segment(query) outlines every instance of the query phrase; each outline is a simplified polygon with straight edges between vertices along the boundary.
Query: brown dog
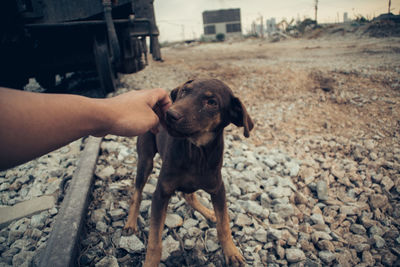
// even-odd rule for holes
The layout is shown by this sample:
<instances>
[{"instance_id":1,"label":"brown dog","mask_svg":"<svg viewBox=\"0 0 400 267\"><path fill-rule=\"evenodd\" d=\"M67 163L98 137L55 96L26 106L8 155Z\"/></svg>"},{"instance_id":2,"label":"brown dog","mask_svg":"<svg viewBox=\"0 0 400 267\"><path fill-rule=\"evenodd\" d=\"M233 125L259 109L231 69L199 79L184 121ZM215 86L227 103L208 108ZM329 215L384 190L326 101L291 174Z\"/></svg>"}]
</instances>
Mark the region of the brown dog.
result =
<instances>
[{"instance_id":1,"label":"brown dog","mask_svg":"<svg viewBox=\"0 0 400 267\"><path fill-rule=\"evenodd\" d=\"M217 233L228 265L244 266L244 258L234 244L232 239L226 202L225 189L221 174L221 170L223 158L223 131L226 126L232 123L239 127L244 127L244 136L249 138L249 133L253 127L253 123L244 106L239 99L234 96L230 88L221 81L214 79L208 80L191 80L170 92L173 103L166 114L166 125L167 131L163 130L156 135L149 132L137 138L137 150L139 158L134 192L127 222L124 228L125 234L131 234L137 231L137 221L143 188L153 167L153 158L158 151L163 161L156 189L152 198L150 229L145 262L145 266L158 266L161 256L162 242L162 234L169 200L176 190L183 192L183 196L189 204L207 218L217 223ZM215 213L202 205L197 199L194 192L200 189L210 193Z\"/></svg>"}]
</instances>

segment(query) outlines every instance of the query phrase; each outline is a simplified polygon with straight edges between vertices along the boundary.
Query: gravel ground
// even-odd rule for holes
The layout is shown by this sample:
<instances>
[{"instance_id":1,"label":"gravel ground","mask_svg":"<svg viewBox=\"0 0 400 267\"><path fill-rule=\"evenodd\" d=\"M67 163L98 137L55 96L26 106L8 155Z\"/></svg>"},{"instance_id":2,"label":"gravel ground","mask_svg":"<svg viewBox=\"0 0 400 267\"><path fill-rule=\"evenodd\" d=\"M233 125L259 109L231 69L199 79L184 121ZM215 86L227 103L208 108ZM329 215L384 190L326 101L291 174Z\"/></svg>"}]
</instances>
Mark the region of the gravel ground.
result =
<instances>
[{"instance_id":1,"label":"gravel ground","mask_svg":"<svg viewBox=\"0 0 400 267\"><path fill-rule=\"evenodd\" d=\"M400 38L375 39L351 35L333 34L315 39L297 39L276 43L250 39L243 42L182 45L161 49L165 62L153 62L144 70L138 73L121 77L123 87L117 92L158 87L172 89L189 79L200 77L214 77L226 82L243 101L256 124L249 140L243 137L240 129L230 126L226 130L226 146L223 171L234 240L243 253L249 266L400 266L400 202L400 146L399 138L400 116ZM80 266L137 266L143 261L147 242L150 203L161 161L157 157L155 167L144 192L139 220L140 232L137 236L123 237L121 231L126 219L136 165L135 139L107 136L104 140L96 172L96 180L86 228L87 234L81 238ZM163 237L163 265L168 266L222 266L224 261L216 235L215 226L185 204L178 193L170 201L168 218ZM34 161L0 174L0 205L10 205L43 194L60 194L64 184L72 175L82 144L81 140ZM57 208L37 215L19 220L0 231L0 266L29 266L37 261L37 255L45 245ZM210 206L210 200L207 194L201 191L197 193L204 204Z\"/></svg>"},{"instance_id":2,"label":"gravel ground","mask_svg":"<svg viewBox=\"0 0 400 267\"><path fill-rule=\"evenodd\" d=\"M228 204L234 238L250 266L400 266L400 236L399 232L400 214L400 152L399 137L400 115L400 43L398 38L375 39L356 36L331 35L313 39L291 40L275 43L258 40L247 40L242 42L186 45L179 45L162 50L165 62L154 62L142 72L122 77L124 88L120 91L158 87L171 89L191 78L204 77L216 77L227 83L246 105L256 125L249 139L242 137L241 130L231 126L227 127L223 174L227 190ZM157 157L155 167L144 192L139 220L140 234L128 237L120 236L126 218L136 166L135 139L108 136L104 141L96 172L97 178L91 206L88 215L87 234L82 241L81 266L140 266L144 258L148 232L150 204L161 162ZM166 266L222 266L224 261L216 236L215 226L185 204L178 193L171 200L164 232L162 264ZM201 191L197 193L206 207L211 205L207 194Z\"/></svg>"}]
</instances>

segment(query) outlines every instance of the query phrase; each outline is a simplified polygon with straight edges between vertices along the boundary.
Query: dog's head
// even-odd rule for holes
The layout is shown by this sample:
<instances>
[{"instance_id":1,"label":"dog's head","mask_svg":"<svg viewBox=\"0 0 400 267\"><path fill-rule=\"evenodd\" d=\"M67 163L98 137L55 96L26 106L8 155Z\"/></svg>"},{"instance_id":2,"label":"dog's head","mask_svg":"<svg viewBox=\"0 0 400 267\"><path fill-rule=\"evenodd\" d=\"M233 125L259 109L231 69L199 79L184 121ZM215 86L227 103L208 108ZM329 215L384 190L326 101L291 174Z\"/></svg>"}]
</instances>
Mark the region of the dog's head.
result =
<instances>
[{"instance_id":1,"label":"dog's head","mask_svg":"<svg viewBox=\"0 0 400 267\"><path fill-rule=\"evenodd\" d=\"M200 80L190 80L171 91L171 98L173 103L166 114L166 124L168 133L175 137L186 137L194 144L198 146L202 146L207 144L214 139L217 134L222 132L223 128L232 123L239 127L244 127L244 136L249 138L249 133L253 127L253 123L240 99L234 96L231 89L221 81L216 79L202 79Z\"/></svg>"}]
</instances>

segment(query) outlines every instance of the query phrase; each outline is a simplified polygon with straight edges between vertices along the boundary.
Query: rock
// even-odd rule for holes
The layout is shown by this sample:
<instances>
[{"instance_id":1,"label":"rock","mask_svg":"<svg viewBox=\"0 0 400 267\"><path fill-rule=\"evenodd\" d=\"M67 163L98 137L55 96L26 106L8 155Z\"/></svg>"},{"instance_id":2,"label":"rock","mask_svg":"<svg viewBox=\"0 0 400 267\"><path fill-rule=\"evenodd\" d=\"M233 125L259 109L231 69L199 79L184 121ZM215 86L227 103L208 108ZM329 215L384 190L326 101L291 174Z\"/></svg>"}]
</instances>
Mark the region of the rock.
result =
<instances>
[{"instance_id":1,"label":"rock","mask_svg":"<svg viewBox=\"0 0 400 267\"><path fill-rule=\"evenodd\" d=\"M336 258L335 254L329 251L320 251L318 254L319 257L324 263L329 264L335 260Z\"/></svg>"},{"instance_id":2,"label":"rock","mask_svg":"<svg viewBox=\"0 0 400 267\"><path fill-rule=\"evenodd\" d=\"M125 211L122 209L114 209L108 212L108 213L112 220L113 221L117 221L125 217L126 215Z\"/></svg>"},{"instance_id":3,"label":"rock","mask_svg":"<svg viewBox=\"0 0 400 267\"><path fill-rule=\"evenodd\" d=\"M115 169L110 165L97 172L96 171L96 175L103 180L106 180L107 178L111 178L112 174L113 176L115 172Z\"/></svg>"},{"instance_id":4,"label":"rock","mask_svg":"<svg viewBox=\"0 0 400 267\"><path fill-rule=\"evenodd\" d=\"M374 266L375 262L375 261L370 251L363 251L362 256L362 262L368 266Z\"/></svg>"},{"instance_id":5,"label":"rock","mask_svg":"<svg viewBox=\"0 0 400 267\"><path fill-rule=\"evenodd\" d=\"M270 169L273 169L276 165L277 167L277 163L274 159L270 158L266 158L265 157L264 162Z\"/></svg>"},{"instance_id":6,"label":"rock","mask_svg":"<svg viewBox=\"0 0 400 267\"><path fill-rule=\"evenodd\" d=\"M378 225L373 225L373 226L369 228L369 232L370 236L376 235L381 236L385 233L384 232L383 229L377 226Z\"/></svg>"},{"instance_id":7,"label":"rock","mask_svg":"<svg viewBox=\"0 0 400 267\"><path fill-rule=\"evenodd\" d=\"M292 190L290 188L278 186L279 187L272 188L274 189L269 190L269 196L273 199L287 197L291 196L292 192Z\"/></svg>"},{"instance_id":8,"label":"rock","mask_svg":"<svg viewBox=\"0 0 400 267\"><path fill-rule=\"evenodd\" d=\"M282 231L275 229L271 228L267 231L267 235L268 239L275 240L280 240L282 237Z\"/></svg>"},{"instance_id":9,"label":"rock","mask_svg":"<svg viewBox=\"0 0 400 267\"><path fill-rule=\"evenodd\" d=\"M376 248L379 248L377 249L384 247L385 245L385 241L381 236L377 235L373 235L372 238L374 242Z\"/></svg>"},{"instance_id":10,"label":"rock","mask_svg":"<svg viewBox=\"0 0 400 267\"><path fill-rule=\"evenodd\" d=\"M363 235L366 234L366 230L363 225L359 224L352 224L350 227L350 231L351 231L355 234Z\"/></svg>"},{"instance_id":11,"label":"rock","mask_svg":"<svg viewBox=\"0 0 400 267\"><path fill-rule=\"evenodd\" d=\"M186 250L190 250L194 248L195 246L195 240L193 239L185 239L184 243L184 247Z\"/></svg>"},{"instance_id":12,"label":"rock","mask_svg":"<svg viewBox=\"0 0 400 267\"><path fill-rule=\"evenodd\" d=\"M256 240L260 242L265 243L267 242L267 230L266 232L263 228L259 228L259 229L255 231L253 235Z\"/></svg>"},{"instance_id":13,"label":"rock","mask_svg":"<svg viewBox=\"0 0 400 267\"><path fill-rule=\"evenodd\" d=\"M295 203L298 204L307 204L309 202L307 198L304 194L300 192L296 192L295 195Z\"/></svg>"},{"instance_id":14,"label":"rock","mask_svg":"<svg viewBox=\"0 0 400 267\"><path fill-rule=\"evenodd\" d=\"M293 215L294 215L294 209L292 205L293 204L275 204L273 208L275 212L279 214L283 219L285 219Z\"/></svg>"},{"instance_id":15,"label":"rock","mask_svg":"<svg viewBox=\"0 0 400 267\"><path fill-rule=\"evenodd\" d=\"M101 233L106 233L108 228L108 226L105 222L101 221L98 221L96 224L96 230L100 232Z\"/></svg>"},{"instance_id":16,"label":"rock","mask_svg":"<svg viewBox=\"0 0 400 267\"><path fill-rule=\"evenodd\" d=\"M314 181L315 179L315 171L314 169L310 167L306 167L304 168L302 167L299 173L299 175L303 180L306 185L307 185Z\"/></svg>"},{"instance_id":17,"label":"rock","mask_svg":"<svg viewBox=\"0 0 400 267\"><path fill-rule=\"evenodd\" d=\"M145 247L142 241L135 235L130 235L132 236L121 236L119 244L119 248L120 247L124 249L130 253L138 253L144 251Z\"/></svg>"},{"instance_id":18,"label":"rock","mask_svg":"<svg viewBox=\"0 0 400 267\"><path fill-rule=\"evenodd\" d=\"M302 250L295 248L288 248L290 249L286 249L285 252L286 258L289 263L293 263L305 260L306 258L304 253Z\"/></svg>"},{"instance_id":19,"label":"rock","mask_svg":"<svg viewBox=\"0 0 400 267\"><path fill-rule=\"evenodd\" d=\"M283 224L285 221L279 214L275 212L271 212L268 218L269 218L270 222L273 224Z\"/></svg>"},{"instance_id":20,"label":"rock","mask_svg":"<svg viewBox=\"0 0 400 267\"><path fill-rule=\"evenodd\" d=\"M317 195L318 199L322 201L328 200L329 196L328 195L328 187L326 181L319 181L316 183L316 187Z\"/></svg>"},{"instance_id":21,"label":"rock","mask_svg":"<svg viewBox=\"0 0 400 267\"><path fill-rule=\"evenodd\" d=\"M41 229L45 226L45 222L48 217L47 213L39 213L41 214L34 215L31 217L31 221L30 223L33 228L37 228Z\"/></svg>"},{"instance_id":22,"label":"rock","mask_svg":"<svg viewBox=\"0 0 400 267\"><path fill-rule=\"evenodd\" d=\"M95 264L95 267L119 267L118 260L113 256L108 255L101 260Z\"/></svg>"},{"instance_id":23,"label":"rock","mask_svg":"<svg viewBox=\"0 0 400 267\"><path fill-rule=\"evenodd\" d=\"M386 176L384 176L381 182L381 184L384 188L385 190L389 192L393 187L394 185L394 183L390 177Z\"/></svg>"},{"instance_id":24,"label":"rock","mask_svg":"<svg viewBox=\"0 0 400 267\"><path fill-rule=\"evenodd\" d=\"M292 177L294 177L298 175L300 170L300 166L297 162L291 161L285 163L286 168L289 170L289 175Z\"/></svg>"},{"instance_id":25,"label":"rock","mask_svg":"<svg viewBox=\"0 0 400 267\"><path fill-rule=\"evenodd\" d=\"M90 221L93 223L98 223L96 222L101 221L105 222L106 212L106 210L104 209L95 209L97 210L93 210L90 217Z\"/></svg>"},{"instance_id":26,"label":"rock","mask_svg":"<svg viewBox=\"0 0 400 267\"><path fill-rule=\"evenodd\" d=\"M168 258L171 254L180 250L180 246L179 242L174 239L170 234L162 243L162 253L161 260L164 261Z\"/></svg>"},{"instance_id":27,"label":"rock","mask_svg":"<svg viewBox=\"0 0 400 267\"><path fill-rule=\"evenodd\" d=\"M168 228L175 228L179 227L183 225L183 220L180 216L176 214L168 213L166 217L165 224Z\"/></svg>"},{"instance_id":28,"label":"rock","mask_svg":"<svg viewBox=\"0 0 400 267\"><path fill-rule=\"evenodd\" d=\"M230 194L235 197L237 197L241 195L241 191L239 187L235 184L231 183L229 189L230 187Z\"/></svg>"},{"instance_id":29,"label":"rock","mask_svg":"<svg viewBox=\"0 0 400 267\"><path fill-rule=\"evenodd\" d=\"M264 218L268 217L269 213L269 212L256 202L251 200L243 201L244 200L239 200L238 203L245 211L258 216L262 218Z\"/></svg>"},{"instance_id":30,"label":"rock","mask_svg":"<svg viewBox=\"0 0 400 267\"><path fill-rule=\"evenodd\" d=\"M191 218L188 218L187 220L186 218L183 224L183 226L185 229L189 229L196 226L197 224L198 226L199 221L195 219Z\"/></svg>"},{"instance_id":31,"label":"rock","mask_svg":"<svg viewBox=\"0 0 400 267\"><path fill-rule=\"evenodd\" d=\"M238 213L235 219L235 225L241 226L241 227L249 225L253 224L252 223L252 219L248 216L244 214L240 213Z\"/></svg>"},{"instance_id":32,"label":"rock","mask_svg":"<svg viewBox=\"0 0 400 267\"><path fill-rule=\"evenodd\" d=\"M12 262L13 266L30 266L32 259L34 255L34 252L30 251L23 251L18 254L17 254L13 257Z\"/></svg>"},{"instance_id":33,"label":"rock","mask_svg":"<svg viewBox=\"0 0 400 267\"><path fill-rule=\"evenodd\" d=\"M318 224L322 225L325 224L324 220L323 215L318 213L315 213L311 215L310 218L314 224Z\"/></svg>"},{"instance_id":34,"label":"rock","mask_svg":"<svg viewBox=\"0 0 400 267\"><path fill-rule=\"evenodd\" d=\"M387 205L388 203L388 199L386 195L378 194L374 194L369 197L369 202L370 206L374 209L381 208Z\"/></svg>"},{"instance_id":35,"label":"rock","mask_svg":"<svg viewBox=\"0 0 400 267\"><path fill-rule=\"evenodd\" d=\"M211 239L207 239L206 244L205 242L206 248L206 250L209 252L213 252L219 249L219 247L220 247L218 243Z\"/></svg>"},{"instance_id":36,"label":"rock","mask_svg":"<svg viewBox=\"0 0 400 267\"><path fill-rule=\"evenodd\" d=\"M393 266L394 262L397 260L397 256L396 256L390 252L387 252L382 255L382 263L386 265L387 266Z\"/></svg>"}]
</instances>

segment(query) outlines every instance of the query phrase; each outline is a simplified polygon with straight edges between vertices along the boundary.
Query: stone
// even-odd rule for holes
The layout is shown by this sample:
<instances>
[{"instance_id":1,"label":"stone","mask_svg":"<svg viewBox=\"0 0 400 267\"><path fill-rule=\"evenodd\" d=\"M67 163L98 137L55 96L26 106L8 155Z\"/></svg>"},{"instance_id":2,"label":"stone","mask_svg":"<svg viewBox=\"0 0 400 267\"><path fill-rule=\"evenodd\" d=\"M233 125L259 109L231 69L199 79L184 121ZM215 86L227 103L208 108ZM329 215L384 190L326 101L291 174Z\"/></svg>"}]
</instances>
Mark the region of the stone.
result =
<instances>
[{"instance_id":1,"label":"stone","mask_svg":"<svg viewBox=\"0 0 400 267\"><path fill-rule=\"evenodd\" d=\"M187 220L186 218L183 224L183 227L186 229L188 229L192 227L196 227L194 226L198 225L199 221L195 219L191 218L188 218Z\"/></svg>"},{"instance_id":2,"label":"stone","mask_svg":"<svg viewBox=\"0 0 400 267\"><path fill-rule=\"evenodd\" d=\"M101 221L105 222L106 212L106 210L104 209L95 209L97 210L93 210L90 217L90 221L93 223L98 223L96 222Z\"/></svg>"},{"instance_id":3,"label":"stone","mask_svg":"<svg viewBox=\"0 0 400 267\"><path fill-rule=\"evenodd\" d=\"M195 240L193 239L185 239L184 243L184 247L186 250L190 250L194 248L195 246Z\"/></svg>"},{"instance_id":4,"label":"stone","mask_svg":"<svg viewBox=\"0 0 400 267\"><path fill-rule=\"evenodd\" d=\"M369 197L369 202L370 206L374 209L379 208L381 208L387 205L388 203L388 199L386 195L378 194L374 194Z\"/></svg>"},{"instance_id":5,"label":"stone","mask_svg":"<svg viewBox=\"0 0 400 267\"><path fill-rule=\"evenodd\" d=\"M109 165L98 172L96 172L96 174L100 179L105 180L108 178L111 178L112 174L113 176L115 172L115 168L114 170L113 166Z\"/></svg>"},{"instance_id":6,"label":"stone","mask_svg":"<svg viewBox=\"0 0 400 267\"><path fill-rule=\"evenodd\" d=\"M363 235L366 234L366 230L363 225L359 224L352 224L350 227L350 231L351 231L355 234Z\"/></svg>"},{"instance_id":7,"label":"stone","mask_svg":"<svg viewBox=\"0 0 400 267\"><path fill-rule=\"evenodd\" d=\"M279 214L275 212L271 212L268 218L269 218L270 222L273 224L283 224L285 221Z\"/></svg>"},{"instance_id":8,"label":"stone","mask_svg":"<svg viewBox=\"0 0 400 267\"><path fill-rule=\"evenodd\" d=\"M286 249L285 252L286 258L289 263L294 263L305 260L306 258L304 253L302 250L295 248L288 248L290 249Z\"/></svg>"},{"instance_id":9,"label":"stone","mask_svg":"<svg viewBox=\"0 0 400 267\"><path fill-rule=\"evenodd\" d=\"M296 177L299 173L300 169L300 165L297 162L291 161L285 163L286 168L289 170L289 175L292 177Z\"/></svg>"},{"instance_id":10,"label":"stone","mask_svg":"<svg viewBox=\"0 0 400 267\"><path fill-rule=\"evenodd\" d=\"M41 214L34 215L31 217L31 221L30 223L33 228L37 228L41 229L45 226L45 222L48 217L49 216L45 213L39 213Z\"/></svg>"},{"instance_id":11,"label":"stone","mask_svg":"<svg viewBox=\"0 0 400 267\"><path fill-rule=\"evenodd\" d=\"M164 261L168 258L171 254L180 250L180 246L179 242L174 239L170 234L162 243L162 253L161 260Z\"/></svg>"},{"instance_id":12,"label":"stone","mask_svg":"<svg viewBox=\"0 0 400 267\"><path fill-rule=\"evenodd\" d=\"M266 232L263 228L259 228L259 229L255 231L253 235L256 240L260 242L265 243L267 242L267 230Z\"/></svg>"},{"instance_id":13,"label":"stone","mask_svg":"<svg viewBox=\"0 0 400 267\"><path fill-rule=\"evenodd\" d=\"M382 263L386 265L387 266L393 266L393 265L397 258L397 256L396 256L390 252L387 252L382 255Z\"/></svg>"},{"instance_id":14,"label":"stone","mask_svg":"<svg viewBox=\"0 0 400 267\"><path fill-rule=\"evenodd\" d=\"M95 264L95 267L119 267L118 260L113 256L108 255Z\"/></svg>"},{"instance_id":15,"label":"stone","mask_svg":"<svg viewBox=\"0 0 400 267\"><path fill-rule=\"evenodd\" d=\"M34 255L34 252L30 251L23 251L18 254L17 254L12 258L12 262L13 266L30 266L30 264Z\"/></svg>"},{"instance_id":16,"label":"stone","mask_svg":"<svg viewBox=\"0 0 400 267\"><path fill-rule=\"evenodd\" d=\"M362 252L362 262L368 266L374 266L375 262L375 261L370 251L365 250L365 251Z\"/></svg>"},{"instance_id":17,"label":"stone","mask_svg":"<svg viewBox=\"0 0 400 267\"><path fill-rule=\"evenodd\" d=\"M394 183L390 177L386 176L384 176L381 182L381 184L384 188L385 190L389 192L393 187L394 185Z\"/></svg>"},{"instance_id":18,"label":"stone","mask_svg":"<svg viewBox=\"0 0 400 267\"><path fill-rule=\"evenodd\" d=\"M142 241L135 235L130 235L132 236L121 236L119 244L119 247L124 249L130 253L139 253L143 251L144 251L145 247Z\"/></svg>"},{"instance_id":19,"label":"stone","mask_svg":"<svg viewBox=\"0 0 400 267\"><path fill-rule=\"evenodd\" d=\"M277 213L284 219L285 219L293 215L294 215L294 209L292 205L293 204L285 204L281 203L283 204L278 204L274 205L273 210Z\"/></svg>"},{"instance_id":20,"label":"stone","mask_svg":"<svg viewBox=\"0 0 400 267\"><path fill-rule=\"evenodd\" d=\"M317 181L316 186L317 196L319 200L324 201L329 199L328 192L328 187L326 181L321 180L323 181Z\"/></svg>"},{"instance_id":21,"label":"stone","mask_svg":"<svg viewBox=\"0 0 400 267\"><path fill-rule=\"evenodd\" d=\"M329 264L333 262L336 258L335 254L329 251L320 251L318 254L319 257L324 263Z\"/></svg>"},{"instance_id":22,"label":"stone","mask_svg":"<svg viewBox=\"0 0 400 267\"><path fill-rule=\"evenodd\" d=\"M98 221L96 224L96 230L100 232L101 233L106 233L108 228L108 225L102 221Z\"/></svg>"},{"instance_id":23,"label":"stone","mask_svg":"<svg viewBox=\"0 0 400 267\"><path fill-rule=\"evenodd\" d=\"M280 240L282 237L282 231L276 229L270 228L269 230L268 228L267 235L268 239L275 240Z\"/></svg>"},{"instance_id":24,"label":"stone","mask_svg":"<svg viewBox=\"0 0 400 267\"><path fill-rule=\"evenodd\" d=\"M292 192L293 191L289 188L287 187L283 187L279 186L274 188L268 191L269 195L272 199L287 197L291 196Z\"/></svg>"},{"instance_id":25,"label":"stone","mask_svg":"<svg viewBox=\"0 0 400 267\"><path fill-rule=\"evenodd\" d=\"M126 215L125 211L122 209L112 209L114 210L110 210L108 213L112 220L113 221L117 221L125 217Z\"/></svg>"},{"instance_id":26,"label":"stone","mask_svg":"<svg viewBox=\"0 0 400 267\"><path fill-rule=\"evenodd\" d=\"M269 212L256 202L251 200L243 201L244 200L239 200L238 203L245 211L258 216L264 218L268 217L269 213Z\"/></svg>"},{"instance_id":27,"label":"stone","mask_svg":"<svg viewBox=\"0 0 400 267\"><path fill-rule=\"evenodd\" d=\"M273 159L271 158L266 158L265 157L264 162L270 169L272 169L276 166L277 166L278 163Z\"/></svg>"},{"instance_id":28,"label":"stone","mask_svg":"<svg viewBox=\"0 0 400 267\"><path fill-rule=\"evenodd\" d=\"M215 241L211 239L207 239L206 244L205 242L206 247L206 250L209 252L213 252L219 249L220 248L219 244Z\"/></svg>"},{"instance_id":29,"label":"stone","mask_svg":"<svg viewBox=\"0 0 400 267\"><path fill-rule=\"evenodd\" d=\"M236 216L235 221L234 220L235 225L241 226L241 227L245 226L253 224L252 223L252 219L248 216L244 214L240 213L239 212Z\"/></svg>"},{"instance_id":30,"label":"stone","mask_svg":"<svg viewBox=\"0 0 400 267\"><path fill-rule=\"evenodd\" d=\"M175 228L179 227L183 225L183 220L180 216L176 214L168 213L166 217L165 224L168 228Z\"/></svg>"},{"instance_id":31,"label":"stone","mask_svg":"<svg viewBox=\"0 0 400 267\"><path fill-rule=\"evenodd\" d=\"M385 241L381 236L377 235L373 235L372 238L374 242L376 248L383 248L385 245Z\"/></svg>"},{"instance_id":32,"label":"stone","mask_svg":"<svg viewBox=\"0 0 400 267\"><path fill-rule=\"evenodd\" d=\"M314 224L318 224L322 225L325 224L324 220L323 215L318 213L315 213L311 215L310 218Z\"/></svg>"}]
</instances>

